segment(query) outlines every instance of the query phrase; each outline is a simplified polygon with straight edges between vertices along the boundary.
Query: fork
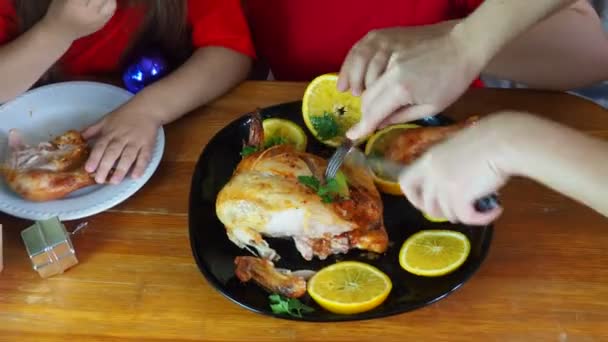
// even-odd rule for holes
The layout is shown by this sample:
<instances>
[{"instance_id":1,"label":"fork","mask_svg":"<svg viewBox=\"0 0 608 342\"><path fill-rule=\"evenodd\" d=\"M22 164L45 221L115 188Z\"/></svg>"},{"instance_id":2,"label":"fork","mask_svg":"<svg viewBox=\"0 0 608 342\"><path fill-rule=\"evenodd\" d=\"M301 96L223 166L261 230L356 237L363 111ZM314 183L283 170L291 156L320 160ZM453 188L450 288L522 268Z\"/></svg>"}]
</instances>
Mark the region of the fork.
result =
<instances>
[{"instance_id":1,"label":"fork","mask_svg":"<svg viewBox=\"0 0 608 342\"><path fill-rule=\"evenodd\" d=\"M325 172L325 180L330 179L335 177L339 169L343 163L346 157L355 145L355 141L345 138L344 142L339 146L328 161L328 165ZM397 179L404 167L403 166L382 158L373 158L369 159L356 149L353 150L358 153L353 153L355 160L364 161L363 164L372 169L376 166L380 165L384 171L388 171L392 174L392 178ZM501 205L498 195L499 194L493 193L475 201L474 206L475 210L481 213L487 212Z\"/></svg>"},{"instance_id":2,"label":"fork","mask_svg":"<svg viewBox=\"0 0 608 342\"><path fill-rule=\"evenodd\" d=\"M325 171L325 179L330 179L335 177L338 171L343 163L345 158L352 148L354 147L355 143L354 141L345 137L343 143L339 146L331 157L328 161L327 167Z\"/></svg>"}]
</instances>

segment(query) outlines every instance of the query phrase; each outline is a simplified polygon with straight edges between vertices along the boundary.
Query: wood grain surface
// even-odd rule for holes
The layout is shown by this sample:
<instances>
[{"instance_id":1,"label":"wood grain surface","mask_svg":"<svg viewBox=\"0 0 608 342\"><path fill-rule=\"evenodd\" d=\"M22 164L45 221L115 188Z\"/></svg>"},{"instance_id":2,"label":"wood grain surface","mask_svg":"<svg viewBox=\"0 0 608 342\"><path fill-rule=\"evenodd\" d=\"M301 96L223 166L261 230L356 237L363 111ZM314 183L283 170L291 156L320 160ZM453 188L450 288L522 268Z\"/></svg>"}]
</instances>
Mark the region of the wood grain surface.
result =
<instances>
[{"instance_id":1,"label":"wood grain surface","mask_svg":"<svg viewBox=\"0 0 608 342\"><path fill-rule=\"evenodd\" d=\"M408 313L379 320L334 324L290 322L254 314L230 302L208 285L193 260L188 237L188 199L194 166L204 146L215 133L232 120L256 108L301 99L306 84L273 82L246 82L226 96L166 127L167 146L162 163L148 184L131 198L111 210L77 222L66 222L71 229L84 220L90 225L73 238L80 263L62 275L42 280L32 268L19 233L32 223L0 214L0 223L4 225L4 269L0 274L0 341L369 341L384 337L389 340L408 341L604 341L608 340L608 220L567 198L528 180L514 179L502 191L505 212L498 222L490 253L479 272L458 291L433 305ZM551 118L591 134L608 139L608 112L599 106L567 94L518 90L475 89L470 91L445 112L456 119L503 109L525 110Z\"/></svg>"}]
</instances>

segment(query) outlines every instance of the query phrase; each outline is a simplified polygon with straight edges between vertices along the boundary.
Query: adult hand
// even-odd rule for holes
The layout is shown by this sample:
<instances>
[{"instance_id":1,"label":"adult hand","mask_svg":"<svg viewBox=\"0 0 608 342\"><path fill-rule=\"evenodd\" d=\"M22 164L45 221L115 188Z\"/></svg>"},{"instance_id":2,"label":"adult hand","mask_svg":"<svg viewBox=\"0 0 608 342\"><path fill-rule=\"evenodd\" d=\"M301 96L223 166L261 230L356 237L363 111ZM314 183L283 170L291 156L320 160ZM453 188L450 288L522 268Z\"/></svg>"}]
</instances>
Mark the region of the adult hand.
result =
<instances>
[{"instance_id":1,"label":"adult hand","mask_svg":"<svg viewBox=\"0 0 608 342\"><path fill-rule=\"evenodd\" d=\"M350 89L355 95L362 94L362 120L347 132L347 136L352 139L364 138L378 128L390 124L410 121L436 114L451 104L466 91L485 65L485 59L476 54L474 47L466 38L464 30L460 29L456 21L420 27L394 28L373 31L355 45L347 57L340 72L338 88L343 91Z\"/></svg>"}]
</instances>

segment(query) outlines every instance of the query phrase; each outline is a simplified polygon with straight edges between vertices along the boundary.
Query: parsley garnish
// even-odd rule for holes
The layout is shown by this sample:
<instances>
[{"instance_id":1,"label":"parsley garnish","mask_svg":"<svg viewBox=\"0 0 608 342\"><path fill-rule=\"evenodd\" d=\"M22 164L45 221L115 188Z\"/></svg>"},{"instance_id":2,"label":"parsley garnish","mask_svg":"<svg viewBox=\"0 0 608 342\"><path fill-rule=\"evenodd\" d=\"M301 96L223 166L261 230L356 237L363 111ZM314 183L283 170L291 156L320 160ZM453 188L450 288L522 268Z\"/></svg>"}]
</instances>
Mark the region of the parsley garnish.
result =
<instances>
[{"instance_id":1,"label":"parsley garnish","mask_svg":"<svg viewBox=\"0 0 608 342\"><path fill-rule=\"evenodd\" d=\"M240 154L240 155L244 157L254 153L258 151L258 148L254 146L244 146Z\"/></svg>"},{"instance_id":2,"label":"parsley garnish","mask_svg":"<svg viewBox=\"0 0 608 342\"><path fill-rule=\"evenodd\" d=\"M299 176L298 181L304 185L310 188L318 194L321 198L324 203L331 203L337 198L341 197L341 188L339 183L335 178L327 179L326 184L322 184L316 177L312 176Z\"/></svg>"},{"instance_id":3,"label":"parsley garnish","mask_svg":"<svg viewBox=\"0 0 608 342\"><path fill-rule=\"evenodd\" d=\"M280 136L274 136L267 140L264 144L263 148L261 148L254 146L244 146L240 154L243 158L244 157L259 151L277 145L286 144L287 140L284 138Z\"/></svg>"},{"instance_id":4,"label":"parsley garnish","mask_svg":"<svg viewBox=\"0 0 608 342\"><path fill-rule=\"evenodd\" d=\"M292 298L285 298L278 294L272 294L269 296L270 306L274 314L287 314L292 316L301 318L303 313L310 313L314 311L314 308L308 306L302 303L298 299Z\"/></svg>"},{"instance_id":5,"label":"parsley garnish","mask_svg":"<svg viewBox=\"0 0 608 342\"><path fill-rule=\"evenodd\" d=\"M299 182L307 186L316 192L318 191L320 186L320 182L316 177L312 176L299 176L298 179Z\"/></svg>"},{"instance_id":6,"label":"parsley garnish","mask_svg":"<svg viewBox=\"0 0 608 342\"><path fill-rule=\"evenodd\" d=\"M316 131L320 139L324 140L328 140L338 136L339 132L339 128L338 124L333 116L329 113L325 112L322 116L314 116L310 117L312 125Z\"/></svg>"},{"instance_id":7,"label":"parsley garnish","mask_svg":"<svg viewBox=\"0 0 608 342\"><path fill-rule=\"evenodd\" d=\"M329 179L328 179L325 185L319 188L318 192L317 190L318 195L322 198L323 202L327 203L331 203L333 201L334 197L339 196L339 191L340 189L337 181L333 178Z\"/></svg>"},{"instance_id":8,"label":"parsley garnish","mask_svg":"<svg viewBox=\"0 0 608 342\"><path fill-rule=\"evenodd\" d=\"M275 136L273 137L272 137L265 142L264 143L264 147L265 149L276 145L286 144L288 141L283 137L279 136Z\"/></svg>"}]
</instances>

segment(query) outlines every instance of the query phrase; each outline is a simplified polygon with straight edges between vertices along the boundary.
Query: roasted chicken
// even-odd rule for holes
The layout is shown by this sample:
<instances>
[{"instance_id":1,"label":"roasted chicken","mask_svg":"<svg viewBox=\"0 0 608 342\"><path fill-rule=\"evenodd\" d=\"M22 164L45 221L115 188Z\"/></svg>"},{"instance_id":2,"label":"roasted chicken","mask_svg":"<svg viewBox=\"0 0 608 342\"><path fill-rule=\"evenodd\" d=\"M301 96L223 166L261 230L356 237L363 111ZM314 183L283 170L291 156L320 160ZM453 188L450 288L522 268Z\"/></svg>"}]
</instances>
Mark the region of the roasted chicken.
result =
<instances>
[{"instance_id":1,"label":"roasted chicken","mask_svg":"<svg viewBox=\"0 0 608 342\"><path fill-rule=\"evenodd\" d=\"M313 154L299 151L287 144L262 149L262 143L264 139L261 116L257 113L251 116L249 138L245 145L258 151L241 159L228 183L221 189L216 200L216 214L226 229L228 238L239 247L250 251L254 256L240 256L235 259L235 275L243 282L253 281L269 291L289 297L300 297L306 293L306 279L297 273L275 269L273 261L277 261L280 257L264 238L268 237L293 239L296 249L305 260L311 260L316 257L322 260L331 255L345 253L354 248L382 254L387 249L389 240L384 226L382 201L369 169L360 164L346 160L341 169L348 181L348 196L329 203L321 199L319 194L301 182L301 177L312 177L326 183L323 175L328 161ZM399 134L383 149L390 159L404 163L411 162L433 145L474 122L476 117L465 122L443 127L425 127L407 130Z\"/></svg>"},{"instance_id":2,"label":"roasted chicken","mask_svg":"<svg viewBox=\"0 0 608 342\"><path fill-rule=\"evenodd\" d=\"M241 248L246 248L262 258L276 261L280 258L263 237L290 238L294 240L296 248L305 260L310 260L315 256L322 260L333 254L345 253L354 248L380 253L387 249L388 238L383 221L383 204L370 174L366 169L355 167L345 163L342 169L348 181L349 196L330 203L325 203L318 194L299 180L299 176L313 176L323 181L323 173L326 167L326 160L318 156L309 153L298 151L290 145L285 144L271 147L245 157L238 165L232 177L217 196L216 205L217 216L225 226L230 240ZM252 133L248 144L260 144L263 139L261 120L260 116L253 116L251 124Z\"/></svg>"},{"instance_id":3,"label":"roasted chicken","mask_svg":"<svg viewBox=\"0 0 608 342\"><path fill-rule=\"evenodd\" d=\"M257 257L236 257L235 262L235 274L242 281L254 281L270 291L290 297L299 297L305 293L306 282L303 277L287 271L282 272L274 268L274 262L281 258L264 237L293 239L296 248L305 261L315 258L324 259L331 255L345 253L353 249L382 253L388 248L388 239L383 220L383 207L380 195L368 170L351 165L347 160L341 169L348 181L348 196L338 198L330 202L326 201L316 192L300 180L300 176L316 178L322 183L327 181L322 177L327 164L325 159L310 153L299 151L287 143L260 150L264 139L261 116L256 113L251 117L249 141L245 144L259 150L243 158L236 168L230 180L220 191L216 200L216 213L221 222L225 225L228 238L239 247L249 251Z\"/></svg>"},{"instance_id":4,"label":"roasted chicken","mask_svg":"<svg viewBox=\"0 0 608 342\"><path fill-rule=\"evenodd\" d=\"M17 194L27 200L39 202L60 199L79 189L95 184L94 177L84 170L84 164L89 154L89 147L78 131L68 131L49 142L43 142L34 147L25 143L24 139L19 131L14 129L9 132L9 152L8 157L0 168L0 172L8 186Z\"/></svg>"}]
</instances>

